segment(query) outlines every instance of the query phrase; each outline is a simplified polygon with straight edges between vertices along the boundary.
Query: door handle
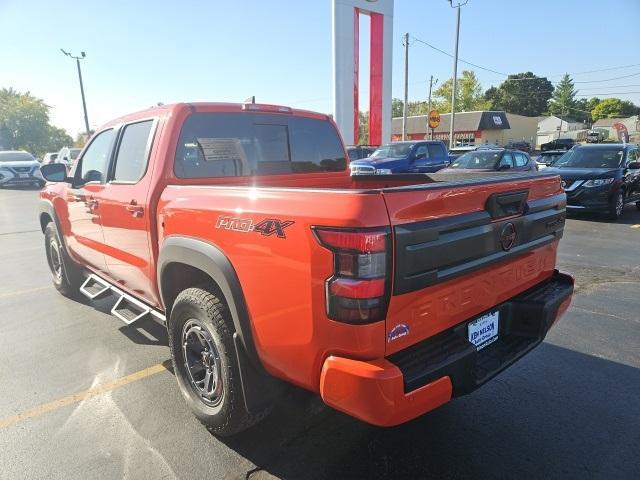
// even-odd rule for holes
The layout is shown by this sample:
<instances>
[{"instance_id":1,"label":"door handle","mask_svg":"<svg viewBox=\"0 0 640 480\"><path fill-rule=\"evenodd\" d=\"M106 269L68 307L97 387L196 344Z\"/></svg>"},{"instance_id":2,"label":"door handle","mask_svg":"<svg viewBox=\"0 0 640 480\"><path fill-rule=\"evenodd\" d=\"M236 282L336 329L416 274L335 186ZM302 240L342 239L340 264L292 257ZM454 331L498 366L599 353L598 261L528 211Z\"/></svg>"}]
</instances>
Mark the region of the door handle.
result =
<instances>
[{"instance_id":1,"label":"door handle","mask_svg":"<svg viewBox=\"0 0 640 480\"><path fill-rule=\"evenodd\" d=\"M144 213L144 208L141 206L137 205L137 201L133 200L125 207L128 212L130 212L133 217L138 218L142 217Z\"/></svg>"}]
</instances>

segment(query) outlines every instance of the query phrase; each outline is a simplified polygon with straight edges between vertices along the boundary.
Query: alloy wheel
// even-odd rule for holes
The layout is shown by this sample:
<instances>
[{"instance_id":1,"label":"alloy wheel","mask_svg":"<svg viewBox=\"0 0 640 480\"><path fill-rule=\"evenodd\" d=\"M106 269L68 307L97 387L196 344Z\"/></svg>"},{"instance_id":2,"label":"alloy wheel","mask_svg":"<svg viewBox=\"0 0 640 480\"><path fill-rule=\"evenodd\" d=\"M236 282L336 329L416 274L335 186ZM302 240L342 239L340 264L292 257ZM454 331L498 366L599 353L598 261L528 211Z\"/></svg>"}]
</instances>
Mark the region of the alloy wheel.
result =
<instances>
[{"instance_id":1,"label":"alloy wheel","mask_svg":"<svg viewBox=\"0 0 640 480\"><path fill-rule=\"evenodd\" d=\"M216 406L222 401L224 391L222 380L222 374L219 354L212 337L202 323L195 319L189 319L185 324L182 330L182 345L184 365L191 387L204 403L209 406Z\"/></svg>"}]
</instances>

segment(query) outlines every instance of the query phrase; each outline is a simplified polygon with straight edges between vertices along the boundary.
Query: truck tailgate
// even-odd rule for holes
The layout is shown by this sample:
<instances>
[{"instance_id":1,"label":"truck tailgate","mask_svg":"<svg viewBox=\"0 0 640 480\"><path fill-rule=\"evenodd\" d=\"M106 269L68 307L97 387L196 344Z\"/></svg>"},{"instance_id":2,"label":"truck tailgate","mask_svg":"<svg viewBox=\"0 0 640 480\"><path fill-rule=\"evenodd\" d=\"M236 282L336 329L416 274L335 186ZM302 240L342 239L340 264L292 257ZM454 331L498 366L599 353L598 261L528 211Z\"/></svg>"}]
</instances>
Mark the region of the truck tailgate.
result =
<instances>
[{"instance_id":1,"label":"truck tailgate","mask_svg":"<svg viewBox=\"0 0 640 480\"><path fill-rule=\"evenodd\" d=\"M467 180L417 187L402 187L383 190L383 194L393 229L394 250L392 295L389 306L386 328L387 337L386 352L391 354L453 326L487 312L496 305L551 277L554 271L557 243L563 232L566 200L558 177L549 175L528 175Z\"/></svg>"}]
</instances>

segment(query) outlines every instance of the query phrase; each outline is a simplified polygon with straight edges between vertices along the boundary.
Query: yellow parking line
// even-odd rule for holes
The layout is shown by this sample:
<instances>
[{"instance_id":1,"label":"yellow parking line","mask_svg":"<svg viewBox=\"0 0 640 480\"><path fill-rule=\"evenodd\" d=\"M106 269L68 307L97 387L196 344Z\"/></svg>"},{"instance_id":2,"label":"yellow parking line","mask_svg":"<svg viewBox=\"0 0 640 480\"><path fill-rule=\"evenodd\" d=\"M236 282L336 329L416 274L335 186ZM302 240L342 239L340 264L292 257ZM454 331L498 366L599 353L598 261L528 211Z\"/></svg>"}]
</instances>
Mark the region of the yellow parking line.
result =
<instances>
[{"instance_id":1,"label":"yellow parking line","mask_svg":"<svg viewBox=\"0 0 640 480\"><path fill-rule=\"evenodd\" d=\"M52 286L48 285L45 285L47 286L36 287L28 289L19 290L0 294L0 298L4 298L7 297L20 295L24 294L31 293L43 290L48 289Z\"/></svg>"},{"instance_id":2,"label":"yellow parking line","mask_svg":"<svg viewBox=\"0 0 640 480\"><path fill-rule=\"evenodd\" d=\"M103 384L100 384L90 389L76 393L30 409L22 412L16 415L0 419L0 429L12 426L32 418L37 417L75 403L77 403L96 396L101 395L131 383L156 374L168 370L164 364L157 364L150 367Z\"/></svg>"}]
</instances>

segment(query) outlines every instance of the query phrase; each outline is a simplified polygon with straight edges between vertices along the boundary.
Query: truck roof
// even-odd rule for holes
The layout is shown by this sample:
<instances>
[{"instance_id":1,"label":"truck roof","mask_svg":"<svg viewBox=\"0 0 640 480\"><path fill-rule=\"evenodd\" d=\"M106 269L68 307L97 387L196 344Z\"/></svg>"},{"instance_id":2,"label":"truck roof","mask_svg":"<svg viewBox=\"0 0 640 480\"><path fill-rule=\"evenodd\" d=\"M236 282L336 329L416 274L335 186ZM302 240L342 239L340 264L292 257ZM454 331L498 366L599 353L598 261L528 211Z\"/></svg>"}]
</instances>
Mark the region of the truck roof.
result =
<instances>
[{"instance_id":1,"label":"truck roof","mask_svg":"<svg viewBox=\"0 0 640 480\"><path fill-rule=\"evenodd\" d=\"M108 122L99 128L115 125L153 116L160 116L175 113L183 109L188 108L198 112L248 112L292 115L325 120L330 119L330 115L301 109L295 109L287 106L255 103L199 102L181 102L156 106L119 117Z\"/></svg>"}]
</instances>

